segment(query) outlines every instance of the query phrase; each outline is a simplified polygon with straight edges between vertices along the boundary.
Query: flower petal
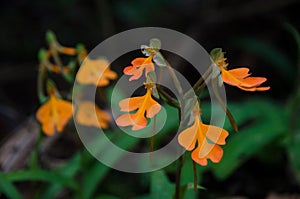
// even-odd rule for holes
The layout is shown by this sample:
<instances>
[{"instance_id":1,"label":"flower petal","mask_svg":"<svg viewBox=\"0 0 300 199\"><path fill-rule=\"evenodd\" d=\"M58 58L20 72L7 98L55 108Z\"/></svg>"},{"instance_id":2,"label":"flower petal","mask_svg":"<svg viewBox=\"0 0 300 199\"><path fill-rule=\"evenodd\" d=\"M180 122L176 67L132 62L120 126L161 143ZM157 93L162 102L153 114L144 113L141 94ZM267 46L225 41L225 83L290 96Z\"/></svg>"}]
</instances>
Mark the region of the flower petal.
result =
<instances>
[{"instance_id":1,"label":"flower petal","mask_svg":"<svg viewBox=\"0 0 300 199\"><path fill-rule=\"evenodd\" d=\"M240 86L245 87L249 87L249 88L258 86L265 82L267 79L263 77L248 77L244 79L243 79L240 85Z\"/></svg>"},{"instance_id":2,"label":"flower petal","mask_svg":"<svg viewBox=\"0 0 300 199\"><path fill-rule=\"evenodd\" d=\"M239 79L232 75L230 72L225 70L226 69L222 69L222 80L226 83L233 86L237 86L240 85L242 79L239 78Z\"/></svg>"},{"instance_id":3,"label":"flower petal","mask_svg":"<svg viewBox=\"0 0 300 199\"><path fill-rule=\"evenodd\" d=\"M95 103L86 101L87 102L81 102L79 105L76 115L76 120L79 124L89 126L99 127L103 128L107 128L110 120L110 117L108 113L100 109Z\"/></svg>"},{"instance_id":4,"label":"flower petal","mask_svg":"<svg viewBox=\"0 0 300 199\"><path fill-rule=\"evenodd\" d=\"M121 111L128 112L135 110L139 108L143 102L144 98L144 96L140 96L142 97L136 97L128 98L124 99L119 102L119 105L121 109Z\"/></svg>"},{"instance_id":5,"label":"flower petal","mask_svg":"<svg viewBox=\"0 0 300 199\"><path fill-rule=\"evenodd\" d=\"M226 137L230 134L227 131L222 128L215 126L203 124L201 124L201 127L207 138L214 143L222 145L226 144L226 140L225 142Z\"/></svg>"},{"instance_id":6,"label":"flower petal","mask_svg":"<svg viewBox=\"0 0 300 199\"><path fill-rule=\"evenodd\" d=\"M37 120L41 122L42 123L46 122L47 120L48 122L51 114L51 105L50 100L49 100L40 107L37 112L36 115Z\"/></svg>"},{"instance_id":7,"label":"flower petal","mask_svg":"<svg viewBox=\"0 0 300 199\"><path fill-rule=\"evenodd\" d=\"M185 149L190 151L194 149L195 147L196 142L197 138L198 128L198 123L197 119L195 119L194 124L190 127L184 130L179 134L178 139L179 144L185 148Z\"/></svg>"},{"instance_id":8,"label":"flower petal","mask_svg":"<svg viewBox=\"0 0 300 199\"><path fill-rule=\"evenodd\" d=\"M133 113L135 114L124 114L120 116L116 119L116 122L118 126L129 126L133 125L132 130L138 130L144 128L146 126L147 126L148 121L147 120L144 116L141 116L137 113Z\"/></svg>"},{"instance_id":9,"label":"flower petal","mask_svg":"<svg viewBox=\"0 0 300 199\"><path fill-rule=\"evenodd\" d=\"M46 135L50 136L54 134L55 132L55 125L53 121L52 120L48 120L50 121L47 121L43 123L42 124L42 130Z\"/></svg>"},{"instance_id":10,"label":"flower petal","mask_svg":"<svg viewBox=\"0 0 300 199\"><path fill-rule=\"evenodd\" d=\"M215 144L212 144L208 143L208 141L206 138L202 140L203 141L199 143L199 139L198 142L198 147L196 148L199 148L199 155L198 153L199 158L204 158L208 156L211 152L213 149Z\"/></svg>"},{"instance_id":11,"label":"flower petal","mask_svg":"<svg viewBox=\"0 0 300 199\"><path fill-rule=\"evenodd\" d=\"M249 71L249 69L247 68L235 68L237 69L232 69L227 71L232 75L237 78L241 78L242 79L247 77L250 76Z\"/></svg>"},{"instance_id":12,"label":"flower petal","mask_svg":"<svg viewBox=\"0 0 300 199\"><path fill-rule=\"evenodd\" d=\"M157 102L151 98L151 95L148 104L147 102L146 111L146 116L147 118L151 118L155 116L161 109L161 105Z\"/></svg>"},{"instance_id":13,"label":"flower petal","mask_svg":"<svg viewBox=\"0 0 300 199\"><path fill-rule=\"evenodd\" d=\"M222 158L223 154L223 150L220 146L216 145L215 145L211 151L208 156L209 160L210 158L212 162L216 163L220 162L220 161Z\"/></svg>"},{"instance_id":14,"label":"flower petal","mask_svg":"<svg viewBox=\"0 0 300 199\"><path fill-rule=\"evenodd\" d=\"M136 67L139 66L143 65L145 62L147 58L138 58L134 59L131 63L132 65Z\"/></svg>"},{"instance_id":15,"label":"flower petal","mask_svg":"<svg viewBox=\"0 0 300 199\"><path fill-rule=\"evenodd\" d=\"M198 153L199 155L199 150L201 149L197 148L192 152L192 153L191 155L193 160L197 163L203 166L206 166L207 164L208 163L206 158L199 158L199 157Z\"/></svg>"}]
</instances>

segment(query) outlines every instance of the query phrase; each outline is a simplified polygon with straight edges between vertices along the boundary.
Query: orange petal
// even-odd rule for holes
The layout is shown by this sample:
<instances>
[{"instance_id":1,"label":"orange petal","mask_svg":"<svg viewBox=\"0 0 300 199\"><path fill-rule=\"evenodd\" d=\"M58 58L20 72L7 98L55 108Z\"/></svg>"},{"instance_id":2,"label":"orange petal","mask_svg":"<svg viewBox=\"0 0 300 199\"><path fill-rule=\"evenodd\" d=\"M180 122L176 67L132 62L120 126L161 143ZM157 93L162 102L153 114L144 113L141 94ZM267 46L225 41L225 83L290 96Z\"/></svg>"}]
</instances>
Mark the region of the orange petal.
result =
<instances>
[{"instance_id":1,"label":"orange petal","mask_svg":"<svg viewBox=\"0 0 300 199\"><path fill-rule=\"evenodd\" d=\"M198 128L199 128L197 119L195 119L194 124L190 127L184 130L179 134L178 139L179 144L185 148L185 149L190 151L194 149L195 147L196 142L197 138Z\"/></svg>"},{"instance_id":2,"label":"orange petal","mask_svg":"<svg viewBox=\"0 0 300 199\"><path fill-rule=\"evenodd\" d=\"M55 123L54 125L53 121L49 120L49 121L42 123L42 130L46 135L50 136L54 134L55 132Z\"/></svg>"},{"instance_id":3,"label":"orange petal","mask_svg":"<svg viewBox=\"0 0 300 199\"><path fill-rule=\"evenodd\" d=\"M230 134L227 131L222 128L215 126L203 124L201 124L201 127L207 138L214 143L222 145L226 144L226 140L225 142L226 137Z\"/></svg>"},{"instance_id":4,"label":"orange petal","mask_svg":"<svg viewBox=\"0 0 300 199\"><path fill-rule=\"evenodd\" d=\"M235 68L237 69L228 70L229 73L232 73L230 74L237 78L241 78L242 79L249 76L250 75L249 73L249 69L247 68Z\"/></svg>"},{"instance_id":5,"label":"orange petal","mask_svg":"<svg viewBox=\"0 0 300 199\"><path fill-rule=\"evenodd\" d=\"M76 116L76 120L79 124L83 125L99 127L103 128L107 128L110 120L110 117L108 113L100 109L95 103L91 102L81 102L79 105L79 107Z\"/></svg>"},{"instance_id":6,"label":"orange petal","mask_svg":"<svg viewBox=\"0 0 300 199\"><path fill-rule=\"evenodd\" d=\"M50 100L48 101L41 106L36 113L36 117L38 121L42 123L48 121L49 121L49 120L51 113L51 105Z\"/></svg>"},{"instance_id":7,"label":"orange petal","mask_svg":"<svg viewBox=\"0 0 300 199\"><path fill-rule=\"evenodd\" d=\"M215 145L209 154L208 158L211 159L212 162L216 163L220 162L220 161L222 158L223 154L223 150L220 146L216 145Z\"/></svg>"},{"instance_id":8,"label":"orange petal","mask_svg":"<svg viewBox=\"0 0 300 199\"><path fill-rule=\"evenodd\" d=\"M138 130L143 128L147 126L148 121L142 116L142 117L138 115L136 113L134 114L126 114L119 116L116 120L117 125L120 126L129 126L133 125L132 130Z\"/></svg>"},{"instance_id":9,"label":"orange petal","mask_svg":"<svg viewBox=\"0 0 300 199\"><path fill-rule=\"evenodd\" d=\"M199 156L200 152L201 149L198 147L192 152L192 159L197 163L203 166L206 166L207 164L207 160L208 158L211 159L212 162L217 163L222 159L223 154L223 150L220 146L216 145L214 145L214 146L208 155L204 157Z\"/></svg>"},{"instance_id":10,"label":"orange petal","mask_svg":"<svg viewBox=\"0 0 300 199\"><path fill-rule=\"evenodd\" d=\"M233 86L237 86L241 83L241 79L239 79L234 76L228 71L227 71L224 69L222 69L222 80L226 83Z\"/></svg>"},{"instance_id":11,"label":"orange petal","mask_svg":"<svg viewBox=\"0 0 300 199\"><path fill-rule=\"evenodd\" d=\"M72 104L69 102L64 100L58 99L56 99L55 102L56 103L55 106L57 110L57 114L56 127L57 131L59 132L63 131L64 128L67 123L72 116Z\"/></svg>"},{"instance_id":12,"label":"orange petal","mask_svg":"<svg viewBox=\"0 0 300 199\"><path fill-rule=\"evenodd\" d=\"M206 166L207 164L208 163L206 158L199 158L198 153L199 155L199 148L196 148L192 153L191 155L193 160L197 163L203 166Z\"/></svg>"},{"instance_id":13,"label":"orange petal","mask_svg":"<svg viewBox=\"0 0 300 199\"><path fill-rule=\"evenodd\" d=\"M69 102L64 100L58 99L57 100L57 106L56 104L58 112L60 119L69 119L72 115L72 104Z\"/></svg>"},{"instance_id":14,"label":"orange petal","mask_svg":"<svg viewBox=\"0 0 300 199\"><path fill-rule=\"evenodd\" d=\"M117 78L117 74L109 68L109 63L106 59L90 60L88 57L83 63L80 69L77 74L76 79L79 83L86 84L93 84L99 86L105 86L109 84L109 80L112 80ZM100 76L101 73L101 78Z\"/></svg>"},{"instance_id":15,"label":"orange petal","mask_svg":"<svg viewBox=\"0 0 300 199\"><path fill-rule=\"evenodd\" d=\"M116 79L117 77L117 73L111 70L109 69L111 68L106 68L105 73L104 71L104 76L109 79L112 80Z\"/></svg>"},{"instance_id":16,"label":"orange petal","mask_svg":"<svg viewBox=\"0 0 300 199\"><path fill-rule=\"evenodd\" d=\"M127 75L132 75L134 70L135 70L135 67L133 66L128 66L123 69L123 73Z\"/></svg>"},{"instance_id":17,"label":"orange petal","mask_svg":"<svg viewBox=\"0 0 300 199\"><path fill-rule=\"evenodd\" d=\"M239 86L237 87L245 91L252 91L250 92L259 91L265 91L270 89L270 87L269 86L265 87L254 87L250 88Z\"/></svg>"},{"instance_id":18,"label":"orange petal","mask_svg":"<svg viewBox=\"0 0 300 199\"><path fill-rule=\"evenodd\" d=\"M207 139L203 139L200 143L198 138L198 147L196 148L199 148L199 152L198 157L200 158L204 158L208 156L211 152L213 149L215 144L212 144L208 143Z\"/></svg>"},{"instance_id":19,"label":"orange petal","mask_svg":"<svg viewBox=\"0 0 300 199\"><path fill-rule=\"evenodd\" d=\"M140 66L145 63L145 62L147 58L138 58L134 59L131 63L132 65L136 67L136 66Z\"/></svg>"},{"instance_id":20,"label":"orange petal","mask_svg":"<svg viewBox=\"0 0 300 199\"><path fill-rule=\"evenodd\" d=\"M140 97L136 97L128 98L124 99L119 102L119 105L121 109L121 111L129 112L137 109L140 107L144 99L144 96Z\"/></svg>"},{"instance_id":21,"label":"orange petal","mask_svg":"<svg viewBox=\"0 0 300 199\"><path fill-rule=\"evenodd\" d=\"M146 116L147 118L151 118L155 116L161 109L161 105L157 102L151 98L151 95L148 104L147 102L146 112Z\"/></svg>"},{"instance_id":22,"label":"orange petal","mask_svg":"<svg viewBox=\"0 0 300 199\"><path fill-rule=\"evenodd\" d=\"M256 88L256 91L266 91L270 89L270 86L266 86L268 87L260 87Z\"/></svg>"},{"instance_id":23,"label":"orange petal","mask_svg":"<svg viewBox=\"0 0 300 199\"><path fill-rule=\"evenodd\" d=\"M243 79L240 85L240 86L245 87L255 87L260 85L266 81L267 79L263 77L248 77L244 79Z\"/></svg>"}]
</instances>

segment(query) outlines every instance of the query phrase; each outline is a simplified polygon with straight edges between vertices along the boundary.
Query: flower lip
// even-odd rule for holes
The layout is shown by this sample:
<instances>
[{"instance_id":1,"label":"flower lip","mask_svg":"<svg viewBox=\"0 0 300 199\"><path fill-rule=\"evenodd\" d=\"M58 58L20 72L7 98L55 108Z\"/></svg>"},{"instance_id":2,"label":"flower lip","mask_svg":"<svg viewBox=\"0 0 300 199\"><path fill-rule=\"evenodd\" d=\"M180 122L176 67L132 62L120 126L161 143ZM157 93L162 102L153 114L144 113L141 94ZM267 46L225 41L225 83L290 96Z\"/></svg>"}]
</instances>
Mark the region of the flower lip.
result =
<instances>
[{"instance_id":1,"label":"flower lip","mask_svg":"<svg viewBox=\"0 0 300 199\"><path fill-rule=\"evenodd\" d=\"M160 111L161 107L161 105L153 99L152 98L151 93L151 89L147 87L147 91L145 95L140 97L135 97L123 99L123 100L119 102L119 105L121 109L121 111L131 112L136 110L136 112L134 113L123 114L116 119L116 122L118 126L132 126L132 130L138 130L143 128L147 126L148 122L147 118L152 118Z\"/></svg>"},{"instance_id":2,"label":"flower lip","mask_svg":"<svg viewBox=\"0 0 300 199\"><path fill-rule=\"evenodd\" d=\"M42 129L45 134L49 135L53 135L56 131L59 132L63 131L64 128L69 120L72 116L72 105L70 102L60 99L56 98L55 94L50 94L50 99L39 108L36 114L36 117L38 121L42 124Z\"/></svg>"},{"instance_id":3,"label":"flower lip","mask_svg":"<svg viewBox=\"0 0 300 199\"><path fill-rule=\"evenodd\" d=\"M189 151L193 150L192 155L192 159L199 164L203 166L207 165L207 159L211 159L213 163L214 162L218 162L221 160L223 153L223 149L218 145L222 145L226 144L226 139L229 134L227 131L219 127L210 125L203 124L200 119L200 112L194 111L194 121L193 125L188 128L184 130L179 134L178 139L179 144ZM198 142L197 147L195 146Z\"/></svg>"}]
</instances>

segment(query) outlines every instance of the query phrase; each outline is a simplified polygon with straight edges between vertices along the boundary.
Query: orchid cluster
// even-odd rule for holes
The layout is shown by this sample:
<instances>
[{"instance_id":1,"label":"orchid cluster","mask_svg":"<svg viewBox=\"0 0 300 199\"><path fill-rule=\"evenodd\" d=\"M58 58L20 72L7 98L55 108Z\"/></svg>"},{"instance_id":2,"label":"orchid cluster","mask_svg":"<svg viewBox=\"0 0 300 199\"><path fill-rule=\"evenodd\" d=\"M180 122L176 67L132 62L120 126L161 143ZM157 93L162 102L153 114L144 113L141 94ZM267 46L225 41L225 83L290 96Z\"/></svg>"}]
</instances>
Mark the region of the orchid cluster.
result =
<instances>
[{"instance_id":1,"label":"orchid cluster","mask_svg":"<svg viewBox=\"0 0 300 199\"><path fill-rule=\"evenodd\" d=\"M79 45L75 48L65 47L58 43L55 36L52 32L48 32L47 39L49 46L48 50L42 49L39 54L40 63L39 70L38 94L42 104L36 114L37 120L41 123L42 131L47 135L52 135L58 132L62 132L73 114L77 122L82 125L104 128L109 128L111 121L110 114L106 111L101 109L93 102L82 99L76 99L80 101L78 106L72 107L71 99L69 95L62 96L58 90L53 80L48 77L52 73L61 75L67 82L72 83L76 82L83 85L89 85L99 87L104 87L117 78L117 74L110 69L109 63L105 58L93 59L89 58L83 45ZM199 96L206 86L204 78L209 79L213 88L225 83L236 87L245 91L265 91L271 88L268 86L261 86L266 80L266 78L260 77L252 77L248 68L242 68L228 69L228 64L221 48L217 48L212 50L210 55L212 64L205 73L205 77L201 77L193 87L194 91L197 95L196 103L192 103L191 108L186 114L192 120L187 128L182 130L178 137L178 142L185 150L192 151L191 157L195 163L204 166L208 164L208 159L217 164L222 159L223 153L221 146L226 144L226 139L230 133L223 128L203 123L201 119L202 110L200 105L201 100ZM132 131L137 131L146 127L151 119L155 117L161 110L162 106L158 100L161 100L179 109L180 109L178 101L169 95L167 91L160 87L156 72L161 67L167 67L177 89L181 92L180 85L172 67L164 57L160 51L161 45L160 40L151 38L149 46L142 45L141 48L144 57L139 57L134 59L131 64L123 69L123 73L129 77L129 81L134 81L143 78L144 82L145 94L142 96L137 96L124 99L119 102L120 109L123 113L116 118L115 123L121 127L131 127ZM237 132L237 126L229 110L219 101L226 112L233 127ZM69 63L64 66L60 55L71 57ZM97 117L93 117L88 111L93 106ZM47 95L42 91L46 87ZM218 92L214 89L216 96L218 96ZM187 96L187 93L182 93L183 96Z\"/></svg>"},{"instance_id":2,"label":"orchid cluster","mask_svg":"<svg viewBox=\"0 0 300 199\"><path fill-rule=\"evenodd\" d=\"M165 91L160 87L159 82L156 82L156 75L155 71L160 67L168 67L174 82L179 91L181 90L180 85L172 68L166 59L162 55L160 51L161 42L157 39L152 39L149 46L141 45L141 51L147 57L140 57L136 58L132 61L130 66L125 67L123 71L125 75L130 76L129 81L134 81L144 76L145 81L144 85L146 90L144 96L127 98L119 102L121 111L126 112L117 118L116 122L118 126L132 126L132 130L136 131L145 128L148 124L148 120L154 117L161 110L161 106L156 100L161 99L178 108L178 103L174 103L175 100ZM192 108L188 114L193 118L192 124L181 132L178 137L178 143L188 151L193 151L191 155L193 161L204 167L208 164L208 159L215 163L219 163L223 155L223 150L220 145L226 145L226 139L229 134L226 130L216 126L204 124L201 119L200 97L196 101L199 103L192 103ZM245 91L265 91L271 88L268 86L261 86L266 80L266 78L260 77L250 77L249 68L239 68L228 70L226 60L224 53L220 47L212 50L210 55L213 63L206 72L207 79L210 79L214 87L224 82L232 86L235 86ZM204 79L201 77L193 88L198 97L205 86ZM237 126L229 110L223 106L229 118L234 129L237 131ZM218 96L218 92L214 89L216 95ZM187 97L188 93L182 95ZM222 101L219 102L223 105Z\"/></svg>"},{"instance_id":3,"label":"orchid cluster","mask_svg":"<svg viewBox=\"0 0 300 199\"><path fill-rule=\"evenodd\" d=\"M41 49L39 53L39 59L40 61L38 77L38 93L39 99L42 104L36 113L36 118L41 124L42 131L47 135L53 135L57 132L62 132L74 113L76 121L81 125L91 126L103 128L108 128L111 120L109 113L99 108L98 105L90 101L84 101L84 99L78 99L80 102L78 107L72 107L72 103L69 95L62 96L52 78L50 78L53 73L61 76L69 83L73 85L74 81L83 85L89 85L99 87L103 87L109 85L110 81L116 79L117 75L114 71L110 70L108 61L102 58L96 59L91 59L87 56L87 52L83 45L78 44L76 48L66 47L62 46L57 40L53 32L49 31L46 35L46 38L49 45L49 50ZM70 57L70 61L65 65L62 61L61 55ZM88 112L89 108L94 108L97 117L94 117ZM78 65L81 65L79 70L77 73ZM44 93L44 86L46 89L46 96ZM99 73L103 75L99 78Z\"/></svg>"}]
</instances>

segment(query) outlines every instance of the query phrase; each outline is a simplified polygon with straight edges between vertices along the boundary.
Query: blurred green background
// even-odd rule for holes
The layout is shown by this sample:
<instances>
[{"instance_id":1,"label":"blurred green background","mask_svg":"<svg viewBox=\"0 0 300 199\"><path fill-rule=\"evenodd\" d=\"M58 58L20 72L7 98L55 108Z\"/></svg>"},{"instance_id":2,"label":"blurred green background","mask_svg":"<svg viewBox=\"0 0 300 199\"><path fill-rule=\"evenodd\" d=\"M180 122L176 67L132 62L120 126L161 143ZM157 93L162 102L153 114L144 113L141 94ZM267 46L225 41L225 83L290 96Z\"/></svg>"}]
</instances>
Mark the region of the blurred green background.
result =
<instances>
[{"instance_id":1,"label":"blurred green background","mask_svg":"<svg viewBox=\"0 0 300 199\"><path fill-rule=\"evenodd\" d=\"M68 46L74 46L79 42L84 43L89 50L105 39L119 32L133 28L149 26L155 26L174 29L188 35L196 40L208 51L216 47L221 47L226 53L230 67L241 66L249 67L254 76L267 77L271 90L267 92L257 93L249 93L227 86L228 106L239 124L240 132L235 134L228 123L224 127L230 131L228 143L224 148L224 157L220 164L211 164L207 167L198 167L200 185L206 188L195 193L189 188L184 198L231 198L238 196L249 198L271 198L298 197L300 180L300 132L299 128L300 78L300 27L299 14L300 2L296 0L252 0L248 1L230 0L225 1L217 0L172 0L133 0L129 1L121 0L67 0L63 1L25 0L1 1L0 14L0 54L1 58L0 73L0 135L1 151L3 153L5 144L14 134L14 129L32 117L39 104L36 93L37 61L37 53L40 48L47 46L44 36L47 30L53 30L62 44ZM0 174L0 198L18 198L19 192L26 198L169 198L174 193L174 169L176 163L163 171L145 174L128 174L109 169L96 161L85 150L77 150L78 146L73 150L60 152L64 147L57 143L49 153L65 161L59 167L47 165L37 170L21 173L12 170L7 174ZM183 171L183 185L193 181L193 176L191 163L188 153ZM192 77L188 70L183 69L184 64L181 69L184 74L188 74L192 83L199 77ZM132 55L119 67L114 70L119 71L130 62ZM58 142L73 146L67 138L60 138ZM125 143L125 148L133 147ZM165 194L155 196L156 192ZM172 126L167 130L172 132ZM6 158L0 156L0 161ZM204 108L210 104L204 104Z\"/></svg>"}]
</instances>

